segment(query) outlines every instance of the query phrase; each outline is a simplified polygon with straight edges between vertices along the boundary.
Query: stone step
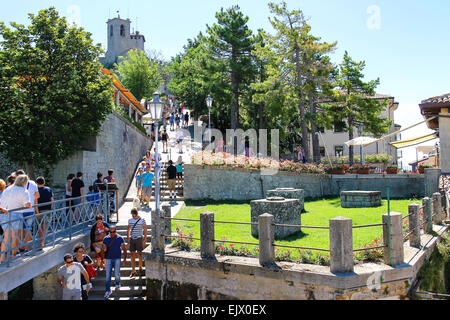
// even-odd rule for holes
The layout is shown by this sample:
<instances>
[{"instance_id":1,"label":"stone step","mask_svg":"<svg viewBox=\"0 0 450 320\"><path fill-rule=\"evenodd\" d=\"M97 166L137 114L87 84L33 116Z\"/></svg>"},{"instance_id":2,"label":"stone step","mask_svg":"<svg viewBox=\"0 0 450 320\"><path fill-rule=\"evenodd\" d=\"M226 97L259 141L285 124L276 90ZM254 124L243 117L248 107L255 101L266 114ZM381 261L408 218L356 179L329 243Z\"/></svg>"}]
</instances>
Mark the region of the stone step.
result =
<instances>
[{"instance_id":1,"label":"stone step","mask_svg":"<svg viewBox=\"0 0 450 320\"><path fill-rule=\"evenodd\" d=\"M111 295L109 299L110 300L124 301L137 300L146 300L146 298L145 296L125 297L115 296ZM105 300L104 297L104 293L103 291L102 295L89 295L89 300L96 301L101 300Z\"/></svg>"},{"instance_id":2,"label":"stone step","mask_svg":"<svg viewBox=\"0 0 450 320\"><path fill-rule=\"evenodd\" d=\"M128 276L121 277L121 285L126 286L142 286L146 285L146 280L145 276L137 276L133 278L129 278L129 274ZM106 277L106 273L103 275L98 275L94 278L91 281L93 285L93 287L98 287L103 288L105 287Z\"/></svg>"},{"instance_id":3,"label":"stone step","mask_svg":"<svg viewBox=\"0 0 450 320\"><path fill-rule=\"evenodd\" d=\"M139 285L137 286L125 286L121 284L121 286L120 290L116 290L114 281L112 281L111 284L111 290L112 292L111 297L142 297L146 295L146 286ZM91 297L92 296L103 297L105 293L105 287L93 287L90 292Z\"/></svg>"}]
</instances>

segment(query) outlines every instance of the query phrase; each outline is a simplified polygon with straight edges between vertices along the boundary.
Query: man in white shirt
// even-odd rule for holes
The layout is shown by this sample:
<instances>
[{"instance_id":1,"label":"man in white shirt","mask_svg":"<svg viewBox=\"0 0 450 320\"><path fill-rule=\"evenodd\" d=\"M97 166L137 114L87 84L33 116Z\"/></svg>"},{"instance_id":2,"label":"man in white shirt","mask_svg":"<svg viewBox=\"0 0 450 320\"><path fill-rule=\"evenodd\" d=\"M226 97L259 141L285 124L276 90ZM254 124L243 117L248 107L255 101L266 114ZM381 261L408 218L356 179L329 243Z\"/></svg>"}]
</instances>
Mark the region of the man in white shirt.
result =
<instances>
[{"instance_id":1,"label":"man in white shirt","mask_svg":"<svg viewBox=\"0 0 450 320\"><path fill-rule=\"evenodd\" d=\"M24 221L23 224L23 235L19 235L20 240L22 240L26 243L25 247L21 247L20 249L26 252L30 250L30 244L27 242L31 241L31 235L33 228L33 224L35 219L34 215L39 213L37 208L31 208L23 212ZM25 188L29 194L29 201L33 207L38 203L39 195L39 190L37 185L33 180L29 180L25 186ZM19 170L15 172L17 176L26 174L23 170ZM21 233L19 228L19 234Z\"/></svg>"},{"instance_id":2,"label":"man in white shirt","mask_svg":"<svg viewBox=\"0 0 450 320\"><path fill-rule=\"evenodd\" d=\"M57 281L63 289L63 293L62 300L82 300L81 275L83 275L86 281L86 292L89 292L93 285L90 283L89 276L82 264L73 261L73 256L70 254L66 254L64 257L64 262L65 264L58 269L57 277Z\"/></svg>"}]
</instances>

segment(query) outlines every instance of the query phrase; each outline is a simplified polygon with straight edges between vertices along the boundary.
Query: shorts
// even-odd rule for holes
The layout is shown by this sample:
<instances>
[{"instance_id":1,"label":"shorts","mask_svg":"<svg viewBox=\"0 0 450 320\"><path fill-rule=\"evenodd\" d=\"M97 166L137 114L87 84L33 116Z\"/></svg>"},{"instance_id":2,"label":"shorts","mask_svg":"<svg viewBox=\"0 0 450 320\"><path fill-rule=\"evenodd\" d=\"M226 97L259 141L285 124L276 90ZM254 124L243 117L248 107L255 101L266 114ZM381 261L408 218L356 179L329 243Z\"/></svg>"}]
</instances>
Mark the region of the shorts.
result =
<instances>
[{"instance_id":1,"label":"shorts","mask_svg":"<svg viewBox=\"0 0 450 320\"><path fill-rule=\"evenodd\" d=\"M99 242L95 242L94 245L94 246L96 253L96 258L98 259L102 258L102 255L100 253L103 243L103 241Z\"/></svg>"},{"instance_id":2,"label":"shorts","mask_svg":"<svg viewBox=\"0 0 450 320\"><path fill-rule=\"evenodd\" d=\"M134 252L139 251L137 252L142 252L144 248L143 247L143 239L141 236L140 238L132 239L130 241L130 252Z\"/></svg>"},{"instance_id":3,"label":"shorts","mask_svg":"<svg viewBox=\"0 0 450 320\"><path fill-rule=\"evenodd\" d=\"M168 187L168 188L172 190L176 188L176 181L175 179L171 179L167 181Z\"/></svg>"},{"instance_id":4,"label":"shorts","mask_svg":"<svg viewBox=\"0 0 450 320\"><path fill-rule=\"evenodd\" d=\"M177 172L177 178L183 178L183 172Z\"/></svg>"},{"instance_id":5,"label":"shorts","mask_svg":"<svg viewBox=\"0 0 450 320\"><path fill-rule=\"evenodd\" d=\"M177 139L177 143L180 144L183 142L183 139Z\"/></svg>"},{"instance_id":6,"label":"shorts","mask_svg":"<svg viewBox=\"0 0 450 320\"><path fill-rule=\"evenodd\" d=\"M33 225L35 212L34 211L30 212L32 211L28 212L24 212L23 215L24 219L23 224L23 229L27 231L32 231L33 229Z\"/></svg>"},{"instance_id":7,"label":"shorts","mask_svg":"<svg viewBox=\"0 0 450 320\"><path fill-rule=\"evenodd\" d=\"M62 301L63 300L82 300L81 291L81 289L63 289Z\"/></svg>"},{"instance_id":8,"label":"shorts","mask_svg":"<svg viewBox=\"0 0 450 320\"><path fill-rule=\"evenodd\" d=\"M152 195L152 187L150 186L143 186L142 189L142 196L147 197L151 197Z\"/></svg>"}]
</instances>

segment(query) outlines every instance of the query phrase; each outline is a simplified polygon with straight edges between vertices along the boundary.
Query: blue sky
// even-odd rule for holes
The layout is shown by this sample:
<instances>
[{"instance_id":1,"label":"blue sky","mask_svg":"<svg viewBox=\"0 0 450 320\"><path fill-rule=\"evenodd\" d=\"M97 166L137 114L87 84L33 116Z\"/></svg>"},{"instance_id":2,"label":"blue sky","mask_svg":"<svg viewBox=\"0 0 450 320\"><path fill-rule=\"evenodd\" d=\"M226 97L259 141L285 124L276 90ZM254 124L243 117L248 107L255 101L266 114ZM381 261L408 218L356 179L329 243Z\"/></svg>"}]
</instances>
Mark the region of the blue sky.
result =
<instances>
[{"instance_id":1,"label":"blue sky","mask_svg":"<svg viewBox=\"0 0 450 320\"><path fill-rule=\"evenodd\" d=\"M421 0L287 0L289 9L301 9L309 19L313 34L329 42L338 41L338 50L331 56L334 63L340 62L346 49L355 60L366 60L366 80L380 78L381 82L377 92L393 95L400 104L396 117L395 122L405 127L422 120L418 106L421 100L450 91L450 80L448 76L450 69L450 40L448 34L448 13L450 9L450 1L442 0L427 1ZM268 18L270 14L266 0L243 0L239 1L219 0L171 0L161 1L113 0L107 1L95 0L74 0L70 1L44 0L35 1L23 0L21 1L3 1L0 16L0 21L28 24L27 13L36 13L40 9L55 6L61 14L79 23L88 31L92 33L96 42L106 45L106 22L108 18L116 16L119 9L122 18L129 18L133 21L132 28L136 28L137 19L138 30L146 36L146 49L159 51L168 59L180 52L187 39L195 37L200 31L205 32L206 24L215 23L215 13L222 7L227 8L237 3L249 18L249 27L255 31L259 28L272 31ZM403 133L403 137L410 137L427 132L424 126Z\"/></svg>"}]
</instances>

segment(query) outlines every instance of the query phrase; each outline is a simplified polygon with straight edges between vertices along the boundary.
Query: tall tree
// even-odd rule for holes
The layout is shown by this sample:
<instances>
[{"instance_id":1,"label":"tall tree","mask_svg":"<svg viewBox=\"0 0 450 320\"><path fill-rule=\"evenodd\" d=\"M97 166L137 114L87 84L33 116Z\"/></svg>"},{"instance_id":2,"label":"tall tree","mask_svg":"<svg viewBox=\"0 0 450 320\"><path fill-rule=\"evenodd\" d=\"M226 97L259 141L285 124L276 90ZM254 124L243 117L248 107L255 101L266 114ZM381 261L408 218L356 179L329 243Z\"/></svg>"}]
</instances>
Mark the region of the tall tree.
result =
<instances>
[{"instance_id":1,"label":"tall tree","mask_svg":"<svg viewBox=\"0 0 450 320\"><path fill-rule=\"evenodd\" d=\"M364 132L379 136L387 132L389 127L392 123L388 118L380 116L387 105L387 101L383 100L375 99L376 89L380 82L378 79L365 82L363 72L365 68L365 61L356 62L352 59L346 50L342 63L339 65L334 94L334 99L335 103L330 104L326 107L328 115L335 121L344 122L346 131L348 132L349 140L353 140L355 129L362 125ZM349 162L353 165L354 157L353 146L349 146Z\"/></svg>"},{"instance_id":2,"label":"tall tree","mask_svg":"<svg viewBox=\"0 0 450 320\"><path fill-rule=\"evenodd\" d=\"M207 28L208 36L208 48L211 53L215 63L210 64L211 71L215 73L219 72L221 75L229 81L229 91L232 95L231 112L230 110L231 129L236 129L240 127L240 100L241 96L249 87L254 71L254 67L252 63L251 52L253 48L252 33L247 24L249 18L241 12L239 6L233 6L225 11L222 7L221 11L216 13L217 23ZM235 144L235 151L237 147Z\"/></svg>"},{"instance_id":3,"label":"tall tree","mask_svg":"<svg viewBox=\"0 0 450 320\"><path fill-rule=\"evenodd\" d=\"M111 81L101 73L101 64L97 61L101 50L100 44L94 45L90 33L74 26L69 26L65 18L59 16L54 7L40 11L37 15L29 14L31 23L28 27L15 23L11 23L11 29L0 23L0 111L0 147L9 160L25 166L32 177L35 168L46 169L81 149L83 143L86 138L97 135L105 118L112 109L112 94Z\"/></svg>"},{"instance_id":4,"label":"tall tree","mask_svg":"<svg viewBox=\"0 0 450 320\"><path fill-rule=\"evenodd\" d=\"M114 65L115 71L118 73L122 83L131 91L139 102L142 98L151 98L154 92L163 82L163 78L160 70L161 66L155 61L151 61L142 50L133 49L127 52L126 57L120 57L120 63Z\"/></svg>"}]
</instances>

